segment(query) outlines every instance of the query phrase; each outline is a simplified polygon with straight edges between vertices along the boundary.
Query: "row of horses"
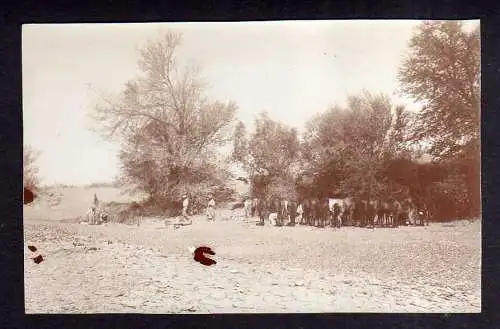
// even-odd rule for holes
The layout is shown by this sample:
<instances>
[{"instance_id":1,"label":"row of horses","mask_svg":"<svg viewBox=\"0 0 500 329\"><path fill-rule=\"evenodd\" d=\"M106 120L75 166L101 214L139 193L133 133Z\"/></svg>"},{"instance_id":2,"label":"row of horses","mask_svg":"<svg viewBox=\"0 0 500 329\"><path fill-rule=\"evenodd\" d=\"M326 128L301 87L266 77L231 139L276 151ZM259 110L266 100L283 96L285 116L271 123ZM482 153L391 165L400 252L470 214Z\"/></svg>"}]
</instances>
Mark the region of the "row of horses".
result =
<instances>
[{"instance_id":1,"label":"row of horses","mask_svg":"<svg viewBox=\"0 0 500 329\"><path fill-rule=\"evenodd\" d=\"M330 226L335 227L348 226L373 227L395 227L408 224L419 225L429 224L429 216L425 216L423 211L410 199L385 201L379 200L364 200L348 197L346 198L306 198L302 200L292 200L276 198L256 198L246 200L244 204L246 218L257 216L260 220L257 225L264 225L265 220L269 220L276 226L288 225L293 226L297 224L321 227Z\"/></svg>"}]
</instances>

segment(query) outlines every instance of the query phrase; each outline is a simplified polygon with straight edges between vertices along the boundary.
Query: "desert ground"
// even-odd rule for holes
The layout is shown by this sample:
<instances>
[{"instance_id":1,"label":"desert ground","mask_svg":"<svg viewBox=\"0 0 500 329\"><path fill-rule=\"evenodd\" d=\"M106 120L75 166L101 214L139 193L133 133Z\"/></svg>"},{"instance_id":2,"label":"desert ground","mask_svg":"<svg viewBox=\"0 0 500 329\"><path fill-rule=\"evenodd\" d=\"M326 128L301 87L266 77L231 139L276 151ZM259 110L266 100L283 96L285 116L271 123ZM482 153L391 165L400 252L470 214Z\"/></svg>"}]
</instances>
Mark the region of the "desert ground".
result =
<instances>
[{"instance_id":1,"label":"desert ground","mask_svg":"<svg viewBox=\"0 0 500 329\"><path fill-rule=\"evenodd\" d=\"M363 312L481 312L481 225L479 220L473 222L433 223L425 227L411 227L367 229L351 227L329 228L255 226L256 219L241 220L241 210L217 209L216 222L207 222L203 216L193 216L193 224L175 229L160 219L147 219L139 226L111 223L100 225L89 225L67 222L68 218L81 216L90 204L93 189L60 191L61 201L57 206L38 203L25 206L24 222L25 258L25 313L226 313ZM209 246L216 254L210 257L218 263L208 267L194 261L190 247ZM103 201L113 201L122 196L115 190L104 191L98 190ZM34 262L27 245L34 245L45 259L39 265Z\"/></svg>"}]
</instances>

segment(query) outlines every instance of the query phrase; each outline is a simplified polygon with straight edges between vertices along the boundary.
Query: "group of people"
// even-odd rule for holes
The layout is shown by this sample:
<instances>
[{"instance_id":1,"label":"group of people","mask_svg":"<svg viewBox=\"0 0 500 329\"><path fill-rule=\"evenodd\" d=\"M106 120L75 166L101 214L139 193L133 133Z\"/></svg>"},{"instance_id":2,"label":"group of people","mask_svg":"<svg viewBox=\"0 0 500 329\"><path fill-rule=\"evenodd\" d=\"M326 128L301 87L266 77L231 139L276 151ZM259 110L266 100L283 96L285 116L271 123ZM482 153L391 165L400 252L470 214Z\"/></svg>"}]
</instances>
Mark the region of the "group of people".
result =
<instances>
[{"instance_id":1,"label":"group of people","mask_svg":"<svg viewBox=\"0 0 500 329\"><path fill-rule=\"evenodd\" d=\"M91 206L87 212L86 216L86 220L89 225L96 225L98 224L107 222L108 218L108 215L100 209L99 205L100 205L99 201L96 194L94 193L93 201Z\"/></svg>"},{"instance_id":2,"label":"group of people","mask_svg":"<svg viewBox=\"0 0 500 329\"><path fill-rule=\"evenodd\" d=\"M292 226L298 224L321 227L330 226L339 227L349 225L364 227L394 227L402 225L424 225L425 220L428 225L429 216L425 214L425 210L410 199L385 201L379 200L364 200L348 197L346 198L306 198L299 201L290 199L270 198L262 198L247 199L244 203L245 213L247 218L255 216L259 217L258 225L263 225L267 219L273 225L279 226L286 225Z\"/></svg>"},{"instance_id":3,"label":"group of people","mask_svg":"<svg viewBox=\"0 0 500 329\"><path fill-rule=\"evenodd\" d=\"M215 201L213 196L209 194L209 199L207 207L205 212L207 220L211 221L215 221ZM188 208L189 204L189 198L187 194L182 195L183 202L182 200L182 216L184 220L189 220Z\"/></svg>"}]
</instances>

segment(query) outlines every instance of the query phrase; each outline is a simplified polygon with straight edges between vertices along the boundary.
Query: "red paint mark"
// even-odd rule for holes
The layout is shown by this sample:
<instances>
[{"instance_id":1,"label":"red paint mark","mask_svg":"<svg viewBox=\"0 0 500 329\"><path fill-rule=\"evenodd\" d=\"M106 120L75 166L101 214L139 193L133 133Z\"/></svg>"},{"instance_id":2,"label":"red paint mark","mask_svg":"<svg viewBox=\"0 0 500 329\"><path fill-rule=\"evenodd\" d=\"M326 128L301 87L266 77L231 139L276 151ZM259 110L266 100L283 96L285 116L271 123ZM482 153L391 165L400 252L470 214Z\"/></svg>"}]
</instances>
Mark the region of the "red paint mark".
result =
<instances>
[{"instance_id":1,"label":"red paint mark","mask_svg":"<svg viewBox=\"0 0 500 329\"><path fill-rule=\"evenodd\" d=\"M24 200L24 204L28 204L34 201L35 197L36 197L34 193L29 189L28 188L24 188L24 192L23 194Z\"/></svg>"},{"instance_id":2,"label":"red paint mark","mask_svg":"<svg viewBox=\"0 0 500 329\"><path fill-rule=\"evenodd\" d=\"M211 248L204 246L199 246L194 252L194 260L206 266L210 266L216 264L216 261L205 256L204 254L215 255L215 252L212 251Z\"/></svg>"},{"instance_id":3,"label":"red paint mark","mask_svg":"<svg viewBox=\"0 0 500 329\"><path fill-rule=\"evenodd\" d=\"M33 258L33 260L36 264L40 264L43 260L43 257L41 255L37 255L39 256Z\"/></svg>"}]
</instances>

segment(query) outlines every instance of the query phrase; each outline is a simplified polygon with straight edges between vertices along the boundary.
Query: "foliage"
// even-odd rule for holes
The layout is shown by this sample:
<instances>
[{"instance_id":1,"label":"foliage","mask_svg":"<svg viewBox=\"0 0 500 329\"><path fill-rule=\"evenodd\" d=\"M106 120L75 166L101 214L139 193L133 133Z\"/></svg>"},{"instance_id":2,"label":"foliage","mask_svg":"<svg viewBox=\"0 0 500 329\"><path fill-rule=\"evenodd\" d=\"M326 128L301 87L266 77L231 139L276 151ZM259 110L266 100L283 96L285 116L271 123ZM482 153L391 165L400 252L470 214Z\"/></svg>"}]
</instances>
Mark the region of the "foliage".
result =
<instances>
[{"instance_id":1,"label":"foliage","mask_svg":"<svg viewBox=\"0 0 500 329\"><path fill-rule=\"evenodd\" d=\"M261 112L255 119L255 131L249 136L246 135L246 131L244 126L241 122L236 126L234 135L233 148L233 159L242 164L249 174L251 185L252 195L257 196L275 196L296 198L294 186L289 183L294 181L298 173L297 164L300 148L297 130L270 119L266 112Z\"/></svg>"},{"instance_id":2,"label":"foliage","mask_svg":"<svg viewBox=\"0 0 500 329\"><path fill-rule=\"evenodd\" d=\"M38 175L39 169L36 163L40 153L30 146L28 145L24 145L23 150L23 186L31 190L36 190L39 186L39 177Z\"/></svg>"},{"instance_id":3,"label":"foliage","mask_svg":"<svg viewBox=\"0 0 500 329\"><path fill-rule=\"evenodd\" d=\"M247 133L246 128L243 122L239 121L238 122L235 127L233 135L233 150L231 156L232 160L241 164L245 165L247 164L246 159L249 149L247 137Z\"/></svg>"},{"instance_id":4,"label":"foliage","mask_svg":"<svg viewBox=\"0 0 500 329\"><path fill-rule=\"evenodd\" d=\"M456 172L433 187L435 197L451 199L450 207L459 209L458 212L476 215L480 212L480 114L480 35L478 26L471 31L466 31L460 21L432 21L421 24L410 42L410 51L399 72L400 87L403 93L421 102L423 106L412 123L411 139L415 144L425 141L430 145L428 152L448 170Z\"/></svg>"},{"instance_id":5,"label":"foliage","mask_svg":"<svg viewBox=\"0 0 500 329\"><path fill-rule=\"evenodd\" d=\"M374 95L364 90L362 94L349 97L347 108L336 106L324 113L312 119L308 124L308 129L303 146L303 157L307 167L302 181L309 181L308 185L319 191L317 196L343 196L348 195L366 198L381 197L388 193L386 177L381 174L385 167L387 162L391 157L400 156L406 151L404 147L405 137L403 133L407 125L406 113L402 107L393 108L388 97L383 95Z\"/></svg>"},{"instance_id":6,"label":"foliage","mask_svg":"<svg viewBox=\"0 0 500 329\"><path fill-rule=\"evenodd\" d=\"M235 103L209 102L204 95L205 85L199 75L199 69L187 65L182 71L175 58L175 50L180 46L181 36L169 33L164 39L150 42L142 49L139 64L143 74L134 80L127 82L123 91L116 97L108 97L102 96L95 108L94 118L99 122L105 136L109 138L118 138L122 145L119 157L122 167L121 183L147 193L161 208L165 209L179 202L182 194L187 193L193 198L221 189L228 175L226 164L217 158L216 148L224 145L231 140L230 131L236 110ZM198 200L193 200L193 209L199 209Z\"/></svg>"},{"instance_id":7,"label":"foliage","mask_svg":"<svg viewBox=\"0 0 500 329\"><path fill-rule=\"evenodd\" d=\"M468 33L459 21L433 21L422 23L410 42L410 52L400 69L399 76L402 92L425 104L413 126L413 139L417 141L426 139L432 144L429 151L437 160L447 160L460 157L466 148L475 145L480 138L479 130L480 116L480 40L479 27ZM475 146L477 153L479 148Z\"/></svg>"}]
</instances>

